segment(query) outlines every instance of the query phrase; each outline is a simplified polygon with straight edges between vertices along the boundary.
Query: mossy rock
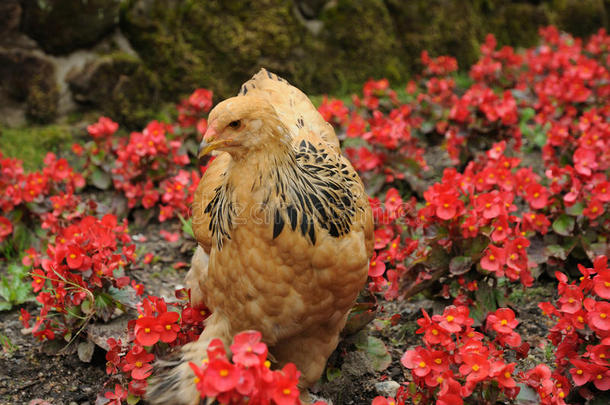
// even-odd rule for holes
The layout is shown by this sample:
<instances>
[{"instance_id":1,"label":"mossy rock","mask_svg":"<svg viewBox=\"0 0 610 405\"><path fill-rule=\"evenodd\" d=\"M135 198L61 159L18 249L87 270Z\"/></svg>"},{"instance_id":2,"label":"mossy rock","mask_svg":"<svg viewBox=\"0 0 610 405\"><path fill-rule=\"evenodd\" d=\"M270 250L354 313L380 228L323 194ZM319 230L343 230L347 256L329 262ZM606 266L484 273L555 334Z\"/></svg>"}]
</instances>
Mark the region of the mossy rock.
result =
<instances>
[{"instance_id":1,"label":"mossy rock","mask_svg":"<svg viewBox=\"0 0 610 405\"><path fill-rule=\"evenodd\" d=\"M552 11L554 18L553 22L557 25L559 29L564 30L578 37L585 38L598 31L599 28L608 26L608 17L604 0L556 0L552 2Z\"/></svg>"},{"instance_id":2,"label":"mossy rock","mask_svg":"<svg viewBox=\"0 0 610 405\"><path fill-rule=\"evenodd\" d=\"M24 12L22 28L25 33L37 41L46 52L53 54L63 54L93 44L113 29L118 23L119 8L121 0L22 0Z\"/></svg>"},{"instance_id":3,"label":"mossy rock","mask_svg":"<svg viewBox=\"0 0 610 405\"><path fill-rule=\"evenodd\" d=\"M117 52L100 58L87 64L81 71L73 71L68 75L67 80L75 101L82 105L95 107L101 109L103 114L107 115L133 128L141 127L149 120L160 105L160 86L157 76L142 64L138 58L122 52Z\"/></svg>"},{"instance_id":4,"label":"mossy rock","mask_svg":"<svg viewBox=\"0 0 610 405\"><path fill-rule=\"evenodd\" d=\"M262 65L282 75L291 76L297 69L293 61L302 48L305 32L292 13L292 3L280 0L240 1L236 0L218 1L188 1L154 0L150 1L132 0L124 7L122 27L127 36L140 53L146 64L160 73L165 96L174 96L181 93L186 93L199 86L212 87L222 98L235 94L239 84L250 77Z\"/></svg>"},{"instance_id":5,"label":"mossy rock","mask_svg":"<svg viewBox=\"0 0 610 405\"><path fill-rule=\"evenodd\" d=\"M49 60L34 53L16 49L10 50L0 50L0 89L8 98L20 103L25 103L26 114L30 120L40 123L47 123L53 121L57 113L59 93L55 78L55 67Z\"/></svg>"},{"instance_id":6,"label":"mossy rock","mask_svg":"<svg viewBox=\"0 0 610 405\"><path fill-rule=\"evenodd\" d=\"M52 76L44 76L40 75L33 78L26 101L26 115L31 122L44 124L53 122L57 115L59 95L59 89Z\"/></svg>"},{"instance_id":7,"label":"mossy rock","mask_svg":"<svg viewBox=\"0 0 610 405\"><path fill-rule=\"evenodd\" d=\"M406 63L410 71L419 71L421 51L426 50L433 56L444 55L451 55L457 58L459 66L465 67L477 60L480 40L482 36L480 28L481 24L481 18L471 1L451 0L418 0L414 1L386 0L387 5L392 17L398 33L398 39L405 49L407 56Z\"/></svg>"},{"instance_id":8,"label":"mossy rock","mask_svg":"<svg viewBox=\"0 0 610 405\"><path fill-rule=\"evenodd\" d=\"M406 70L404 63L405 53L398 40L398 36L386 5L382 0L339 0L331 7L326 7L321 16L324 27L320 35L324 51L319 56L317 69L323 74L318 76L330 77L334 82L355 83L361 83L370 77L377 78L385 77L395 82L405 77Z\"/></svg>"},{"instance_id":9,"label":"mossy rock","mask_svg":"<svg viewBox=\"0 0 610 405\"><path fill-rule=\"evenodd\" d=\"M7 35L17 31L21 21L22 9L19 0L3 0L0 4L0 43Z\"/></svg>"},{"instance_id":10,"label":"mossy rock","mask_svg":"<svg viewBox=\"0 0 610 405\"><path fill-rule=\"evenodd\" d=\"M536 45L539 40L538 32L540 27L548 26L551 22L551 16L547 6L543 4L517 3L507 2L491 10L486 14L484 26L486 31L494 34L498 42L499 46L507 45L515 47L528 47Z\"/></svg>"}]
</instances>

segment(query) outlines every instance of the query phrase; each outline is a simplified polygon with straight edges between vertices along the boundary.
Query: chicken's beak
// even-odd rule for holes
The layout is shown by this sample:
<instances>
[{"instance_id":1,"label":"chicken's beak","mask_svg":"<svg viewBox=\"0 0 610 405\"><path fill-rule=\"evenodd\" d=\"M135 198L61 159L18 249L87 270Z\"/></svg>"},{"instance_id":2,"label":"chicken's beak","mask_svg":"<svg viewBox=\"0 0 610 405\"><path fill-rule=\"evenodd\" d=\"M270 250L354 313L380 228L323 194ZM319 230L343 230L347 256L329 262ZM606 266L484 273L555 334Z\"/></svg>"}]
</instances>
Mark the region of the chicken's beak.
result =
<instances>
[{"instance_id":1,"label":"chicken's beak","mask_svg":"<svg viewBox=\"0 0 610 405\"><path fill-rule=\"evenodd\" d=\"M200 159L214 150L218 148L223 146L226 142L222 140L216 140L217 132L213 126L209 126L205 133L202 141L199 146L198 157Z\"/></svg>"}]
</instances>

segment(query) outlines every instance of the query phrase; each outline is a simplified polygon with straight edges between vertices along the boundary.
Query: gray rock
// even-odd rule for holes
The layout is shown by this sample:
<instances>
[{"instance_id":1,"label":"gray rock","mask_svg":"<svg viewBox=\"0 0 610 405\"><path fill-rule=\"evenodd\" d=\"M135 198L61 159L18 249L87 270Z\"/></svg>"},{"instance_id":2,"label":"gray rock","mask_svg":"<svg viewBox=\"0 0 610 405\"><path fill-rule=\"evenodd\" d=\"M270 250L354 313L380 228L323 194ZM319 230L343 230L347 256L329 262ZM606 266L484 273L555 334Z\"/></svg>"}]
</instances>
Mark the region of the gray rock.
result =
<instances>
[{"instance_id":1,"label":"gray rock","mask_svg":"<svg viewBox=\"0 0 610 405\"><path fill-rule=\"evenodd\" d=\"M5 0L0 3L0 38L6 38L10 34L17 31L21 21L22 11L21 5L20 5L18 0Z\"/></svg>"},{"instance_id":2,"label":"gray rock","mask_svg":"<svg viewBox=\"0 0 610 405\"><path fill-rule=\"evenodd\" d=\"M392 380L383 381L375 383L375 388L380 395L386 397L395 397L400 384Z\"/></svg>"},{"instance_id":3,"label":"gray rock","mask_svg":"<svg viewBox=\"0 0 610 405\"><path fill-rule=\"evenodd\" d=\"M35 39L46 52L53 54L63 54L93 44L112 31L118 25L120 0L90 0L86 1L64 0L23 0L23 29L26 34Z\"/></svg>"}]
</instances>

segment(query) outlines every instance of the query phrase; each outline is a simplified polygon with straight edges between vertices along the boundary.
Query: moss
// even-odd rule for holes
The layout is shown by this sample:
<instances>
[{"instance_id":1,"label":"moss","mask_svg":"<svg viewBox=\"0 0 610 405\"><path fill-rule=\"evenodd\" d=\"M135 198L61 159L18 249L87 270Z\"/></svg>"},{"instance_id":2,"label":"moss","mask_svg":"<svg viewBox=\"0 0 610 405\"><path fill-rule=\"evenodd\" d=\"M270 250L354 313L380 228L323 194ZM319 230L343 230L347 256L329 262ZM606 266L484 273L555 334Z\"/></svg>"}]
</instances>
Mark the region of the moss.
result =
<instances>
[{"instance_id":1,"label":"moss","mask_svg":"<svg viewBox=\"0 0 610 405\"><path fill-rule=\"evenodd\" d=\"M72 74L68 79L71 89L76 100L83 104L89 104L100 108L103 114L107 115L131 128L136 128L145 125L160 105L160 86L158 76L143 65L139 59L122 52L117 52L104 56L88 65L80 72Z\"/></svg>"},{"instance_id":2,"label":"moss","mask_svg":"<svg viewBox=\"0 0 610 405\"><path fill-rule=\"evenodd\" d=\"M411 74L420 72L419 58L422 50L427 50L433 55L449 54L457 58L460 66L465 69L477 60L481 43L488 32L495 33L500 45L531 46L537 41L537 27L557 22L563 28L580 34L593 32L607 23L603 0L548 0L526 1L490 0L339 0L313 2L315 8L306 12L321 21L322 29L314 34L297 17L294 2L286 0L181 0L126 0L122 3L121 28L141 56L148 70L157 74L163 99L172 100L201 86L212 88L220 99L233 95L241 83L262 66L278 73L308 93L333 92L348 92L360 87L363 81L370 77L388 77L393 83L405 81Z\"/></svg>"},{"instance_id":3,"label":"moss","mask_svg":"<svg viewBox=\"0 0 610 405\"><path fill-rule=\"evenodd\" d=\"M552 2L551 13L554 18L554 22L559 28L568 32L578 37L585 38L594 33L601 27L608 27L608 18L603 0L556 0Z\"/></svg>"},{"instance_id":4,"label":"moss","mask_svg":"<svg viewBox=\"0 0 610 405\"><path fill-rule=\"evenodd\" d=\"M536 45L539 40L538 33L539 27L548 26L551 22L551 18L549 14L548 8L543 5L538 5L526 3L508 3L492 10L486 15L485 22L485 30L494 34L498 42L499 46L507 45L511 46L528 47Z\"/></svg>"},{"instance_id":5,"label":"moss","mask_svg":"<svg viewBox=\"0 0 610 405\"><path fill-rule=\"evenodd\" d=\"M107 102L102 103L103 111L131 128L140 128L153 118L154 112L160 107L160 99L159 94L160 84L157 76L152 72L143 66L139 66L132 75L128 77L122 76L112 91L111 96Z\"/></svg>"},{"instance_id":6,"label":"moss","mask_svg":"<svg viewBox=\"0 0 610 405\"><path fill-rule=\"evenodd\" d=\"M35 76L29 88L28 95L26 99L26 114L29 119L36 123L49 123L53 121L57 114L59 91L56 83L48 78L40 76Z\"/></svg>"},{"instance_id":7,"label":"moss","mask_svg":"<svg viewBox=\"0 0 610 405\"><path fill-rule=\"evenodd\" d=\"M451 55L457 58L459 65L463 67L472 64L478 57L479 40L482 36L480 29L481 23L479 14L470 1L451 0L447 1L435 0L404 1L400 0L386 0L387 4L399 33L399 39L405 48L408 57L406 61L410 70L416 72L420 70L419 60L422 50L428 50L432 56L445 55Z\"/></svg>"},{"instance_id":8,"label":"moss","mask_svg":"<svg viewBox=\"0 0 610 405\"><path fill-rule=\"evenodd\" d=\"M320 59L319 71L325 76L329 76L340 83L360 83L370 77L378 78L385 77L395 82L404 78L406 71L404 64L404 51L399 45L396 32L390 14L383 1L379 0L356 0L352 1L340 0L335 6L325 9L321 16L324 26L322 37L325 49Z\"/></svg>"},{"instance_id":9,"label":"moss","mask_svg":"<svg viewBox=\"0 0 610 405\"><path fill-rule=\"evenodd\" d=\"M50 53L65 53L94 43L113 29L117 22L120 0L22 0L24 14L22 23L24 32L36 40L44 50Z\"/></svg>"},{"instance_id":10,"label":"moss","mask_svg":"<svg viewBox=\"0 0 610 405\"><path fill-rule=\"evenodd\" d=\"M292 62L302 45L305 32L292 14L290 2L279 0L246 1L242 0L216 1L186 1L177 3L165 0L154 0L148 6L142 2L132 1L126 5L123 14L123 28L129 38L133 42L148 66L160 72L165 97L192 91L194 87L204 86L211 87L223 97L233 95L241 82L247 79L262 65L282 75L292 76L297 70Z\"/></svg>"},{"instance_id":11,"label":"moss","mask_svg":"<svg viewBox=\"0 0 610 405\"><path fill-rule=\"evenodd\" d=\"M5 157L14 157L22 160L26 170L40 170L43 166L43 159L49 151L58 153L69 148L72 142L73 138L69 127L62 125L50 125L46 126L33 126L22 128L7 128L0 126L0 150Z\"/></svg>"}]
</instances>

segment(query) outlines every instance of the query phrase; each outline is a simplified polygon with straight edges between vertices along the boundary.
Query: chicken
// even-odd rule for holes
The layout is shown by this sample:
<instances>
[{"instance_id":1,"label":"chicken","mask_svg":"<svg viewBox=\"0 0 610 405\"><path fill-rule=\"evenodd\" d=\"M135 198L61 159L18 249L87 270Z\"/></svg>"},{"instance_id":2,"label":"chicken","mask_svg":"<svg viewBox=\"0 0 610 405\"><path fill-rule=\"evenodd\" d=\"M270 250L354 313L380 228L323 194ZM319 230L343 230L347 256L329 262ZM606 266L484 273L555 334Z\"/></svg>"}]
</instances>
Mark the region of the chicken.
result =
<instances>
[{"instance_id":1,"label":"chicken","mask_svg":"<svg viewBox=\"0 0 610 405\"><path fill-rule=\"evenodd\" d=\"M373 222L369 203L361 181L349 162L341 154L338 140L331 126L325 122L310 101L302 92L274 74L263 69L241 87L239 95L221 102L210 113L201 153L206 154L214 150L221 152L210 165L197 188L193 210L193 229L199 244L187 280L193 304L204 303L212 312L198 341L184 346L179 360L166 366L170 370L152 380L147 397L151 403L198 404L199 398L188 361L200 364L212 339L220 338L227 346L238 332L259 329L277 367L292 361L301 372L299 388L307 388L318 380L345 324L350 309L367 278L368 262L373 250Z\"/></svg>"}]
</instances>

